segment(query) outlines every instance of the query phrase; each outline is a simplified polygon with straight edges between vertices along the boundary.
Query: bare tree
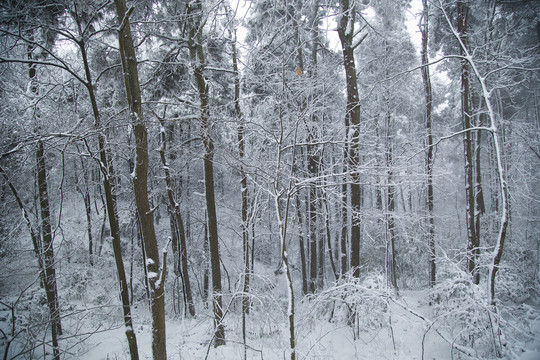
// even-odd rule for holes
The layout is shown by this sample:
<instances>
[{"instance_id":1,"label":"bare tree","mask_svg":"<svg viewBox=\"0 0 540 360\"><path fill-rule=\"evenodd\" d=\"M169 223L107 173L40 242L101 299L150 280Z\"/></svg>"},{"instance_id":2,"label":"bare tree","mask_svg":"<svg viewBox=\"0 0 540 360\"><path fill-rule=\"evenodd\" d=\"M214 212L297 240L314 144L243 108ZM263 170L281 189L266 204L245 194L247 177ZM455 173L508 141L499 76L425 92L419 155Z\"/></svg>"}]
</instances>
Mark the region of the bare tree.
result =
<instances>
[{"instance_id":1,"label":"bare tree","mask_svg":"<svg viewBox=\"0 0 540 360\"><path fill-rule=\"evenodd\" d=\"M360 165L360 108L358 88L354 53L354 49L364 40L366 36L361 37L358 42L353 43L356 34L354 29L356 9L355 8L355 3L348 0L340 0L340 11L337 31L342 45L343 65L345 70L347 99L345 122L347 137L345 140L349 150L347 155L348 161L348 171L351 177L350 190L352 219L351 230L351 243L350 266L355 277L359 277L360 273L360 249L361 227L360 213L361 199L361 189L358 166Z\"/></svg>"},{"instance_id":2,"label":"bare tree","mask_svg":"<svg viewBox=\"0 0 540 360\"><path fill-rule=\"evenodd\" d=\"M436 263L434 213L433 165L434 158L433 147L432 120L433 97L429 67L428 49L429 35L429 5L427 0L422 0L423 7L422 16L422 20L419 25L422 37L421 52L421 56L422 66L421 70L424 89L424 94L426 110L426 134L425 167L427 192L426 201L428 229L428 239L427 243L429 251L429 286L434 287L436 280Z\"/></svg>"},{"instance_id":3,"label":"bare tree","mask_svg":"<svg viewBox=\"0 0 540 360\"><path fill-rule=\"evenodd\" d=\"M147 270L147 284L150 297L150 304L152 315L152 352L154 360L167 360L164 297L164 290L166 271L166 248L163 253L163 268L160 268L159 252L154 225L153 212L150 208L148 196L147 182L148 178L148 134L144 119L136 56L130 25L129 17L133 11L133 6L128 12L125 0L115 0L116 9L120 26L119 31L119 45L124 73L125 88L126 92L135 141L135 164L133 184L133 188L138 215L140 220L142 237L146 254L145 263Z\"/></svg>"},{"instance_id":4,"label":"bare tree","mask_svg":"<svg viewBox=\"0 0 540 360\"><path fill-rule=\"evenodd\" d=\"M208 219L208 237L210 256L213 298L214 320L215 324L214 346L225 345L225 332L223 322L221 271L218 230L215 197L213 157L214 159L214 145L212 137L210 133L210 114L208 88L204 75L205 63L202 35L204 23L202 21L202 6L200 0L198 0L193 3L188 1L187 5L190 24L189 40L188 41L191 60L194 68L194 75L199 96L200 104L200 131L205 150L204 157L204 169L206 208Z\"/></svg>"}]
</instances>

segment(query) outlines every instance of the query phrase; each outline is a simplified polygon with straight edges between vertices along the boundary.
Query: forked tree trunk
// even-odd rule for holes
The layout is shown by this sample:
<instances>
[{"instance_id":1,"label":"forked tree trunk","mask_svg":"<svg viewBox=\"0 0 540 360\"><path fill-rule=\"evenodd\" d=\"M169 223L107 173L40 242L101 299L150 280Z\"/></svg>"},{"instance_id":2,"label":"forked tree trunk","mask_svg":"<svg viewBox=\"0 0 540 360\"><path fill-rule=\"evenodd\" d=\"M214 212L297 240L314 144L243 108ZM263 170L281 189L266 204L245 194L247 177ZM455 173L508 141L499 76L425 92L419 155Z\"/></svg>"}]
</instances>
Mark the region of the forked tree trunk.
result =
<instances>
[{"instance_id":1,"label":"forked tree trunk","mask_svg":"<svg viewBox=\"0 0 540 360\"><path fill-rule=\"evenodd\" d=\"M495 285L496 275L499 269L501 260L503 253L509 222L509 213L510 207L509 202L508 187L506 181L505 167L503 161L502 145L499 132L496 121L495 112L491 103L491 96L492 92L488 88L484 77L480 72L465 42L463 42L459 30L455 30L449 17L442 6L442 2L439 0L444 16L454 35L460 44L461 50L463 54L463 60L467 61L481 87L481 92L486 106L490 127L482 128L490 133L492 141L495 160L496 173L498 178L501 204L501 211L499 228L494 248L491 256L492 262L489 268L488 283L489 296L488 300L492 306L496 306L495 295Z\"/></svg>"},{"instance_id":2,"label":"forked tree trunk","mask_svg":"<svg viewBox=\"0 0 540 360\"><path fill-rule=\"evenodd\" d=\"M125 86L135 141L135 164L133 184L134 197L141 226L141 230L146 256L145 266L148 271L147 280L152 316L152 352L154 360L167 360L166 343L164 297L164 288L166 272L166 263L163 263L163 269L160 268L159 253L152 212L149 203L147 186L148 174L148 136L142 109L142 102L138 76L137 61L129 21L129 16L133 7L128 14L125 0L114 0L120 25L119 34L119 45L124 75Z\"/></svg>"},{"instance_id":3,"label":"forked tree trunk","mask_svg":"<svg viewBox=\"0 0 540 360\"><path fill-rule=\"evenodd\" d=\"M40 278L40 283L41 287L44 287L45 280L44 275L44 268L42 255L41 250L41 239L39 238L39 234L35 231L27 211L22 200L19 195L17 190L14 185L9 178L7 174L4 169L0 165L0 174L4 176L5 181L10 189L22 214L22 216L28 229L30 233L35 255L37 259Z\"/></svg>"},{"instance_id":4,"label":"forked tree trunk","mask_svg":"<svg viewBox=\"0 0 540 360\"><path fill-rule=\"evenodd\" d=\"M131 358L131 360L137 360L139 359L136 335L133 329L130 301L121 247L121 243L115 186L116 186L116 178L114 168L110 160L106 145L106 139L97 102L95 91L95 87L93 83L85 43L82 39L78 44L80 49L84 67L86 79L86 86L89 96L94 117L94 126L98 135L98 143L99 159L95 159L99 164L103 179L103 185L105 196L105 212L108 217L116 268L117 270L125 331ZM77 18L80 33L82 33L81 25ZM101 245L98 255L101 256Z\"/></svg>"}]
</instances>

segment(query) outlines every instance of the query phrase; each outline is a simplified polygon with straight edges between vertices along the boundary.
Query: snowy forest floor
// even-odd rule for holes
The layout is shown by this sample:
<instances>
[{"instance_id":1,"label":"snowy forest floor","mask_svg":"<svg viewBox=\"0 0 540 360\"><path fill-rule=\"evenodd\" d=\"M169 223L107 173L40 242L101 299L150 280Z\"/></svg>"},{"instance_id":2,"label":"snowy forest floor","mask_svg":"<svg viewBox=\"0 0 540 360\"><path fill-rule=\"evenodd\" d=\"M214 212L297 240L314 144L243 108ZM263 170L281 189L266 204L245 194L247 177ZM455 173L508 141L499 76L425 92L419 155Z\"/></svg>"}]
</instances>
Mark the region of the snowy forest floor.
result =
<instances>
[{"instance_id":1,"label":"snowy forest floor","mask_svg":"<svg viewBox=\"0 0 540 360\"><path fill-rule=\"evenodd\" d=\"M329 314L314 314L310 309L310 302L304 302L300 307L298 314L298 359L454 359L475 358L466 355L454 348L432 329L429 329L426 322L408 310L394 303L390 305L387 326L360 331L355 341L352 327L345 324L338 324L328 321ZM167 324L168 359L204 359L208 355L208 359L243 359L244 349L242 342L240 317L236 314L227 316L227 345L216 349L207 345L212 333L211 318L181 319L170 319ZM256 313L248 317L247 355L249 359L287 359L288 329L286 322L278 323L275 318L262 319ZM113 359L128 359L126 342L122 327L96 334L76 349L81 360ZM430 311L426 301L426 291L406 291L398 301L420 315L425 315ZM145 315L147 321L136 326L141 359L151 359L151 345L149 316ZM535 322L535 338L518 358L525 360L540 359L540 319Z\"/></svg>"},{"instance_id":2,"label":"snowy forest floor","mask_svg":"<svg viewBox=\"0 0 540 360\"><path fill-rule=\"evenodd\" d=\"M485 304L485 288L468 283L459 267L447 264L446 273L431 295L428 290L404 290L398 295L389 290L384 274L365 272L361 280L345 279L333 284L329 283L315 295L301 298L298 275L295 280L296 297L295 328L297 343L297 359L345 360L350 359L464 359L495 358L496 348L507 359L532 360L540 359L540 299L519 301L501 300L496 315ZM274 272L274 266L257 262L251 284L252 309L247 317L246 348L243 343L239 284L233 271L227 277L224 296L226 337L227 345L215 348L211 344L213 329L212 310L202 305L198 275L194 273L197 292L197 314L195 318L182 316L181 292L176 276L169 273L166 284L167 352L169 359L244 359L244 348L248 359L275 360L288 359L287 293L283 276ZM64 333L61 338L62 359L101 360L128 360L129 356L122 320L112 254L106 246L93 267L87 264L84 245L58 241L60 250L57 255L58 284ZM13 339L7 359L44 359L43 351L50 353L51 348L42 344L51 342L45 293L39 286L36 261L27 242L19 241L8 251L18 255L3 258L0 276L0 353L3 357L8 338ZM141 269L133 269L133 316L141 359L151 359L151 319L146 300L144 286L140 280ZM68 219L69 229L84 226L79 212ZM355 326L348 325L351 312L356 314ZM234 269L234 263L230 260L227 268ZM63 238L83 239L74 235ZM15 322L10 306L14 309Z\"/></svg>"},{"instance_id":3,"label":"snowy forest floor","mask_svg":"<svg viewBox=\"0 0 540 360\"><path fill-rule=\"evenodd\" d=\"M446 315L437 317L429 303L428 291L403 291L399 297L386 295L374 287L372 293L367 289L360 298L366 303L357 305L357 328L350 326L344 319L347 311L336 291L337 286L332 290L326 290L311 299L305 298L298 301L296 311L297 359L456 359L493 358L485 355L485 342L479 344L477 349L474 342L463 348L478 351L474 354L467 354L459 349L458 339L463 328L452 328L452 319ZM112 295L101 305L94 305L104 295L99 295L87 303L88 297L75 298L77 284L72 284L69 305L64 311L63 359L100 360L111 359L120 360L129 359L127 344L116 299ZM212 317L210 309L201 309L195 318L185 318L181 315L173 316L172 304L168 303L167 338L169 359L244 359L244 349L241 328L240 301L229 298L225 321L226 327L227 345L215 348L209 344L212 336ZM285 314L286 300L277 285L272 296L253 297L253 311L247 316L247 359L288 359L288 327ZM529 360L540 359L540 307L537 303L525 306L521 314L528 329L519 329L516 321L508 322L512 335L502 341L512 348L504 358ZM151 359L151 323L147 303L143 298L133 309L135 326L141 359ZM47 312L32 308L33 301L40 302L42 290L37 287L23 299L31 299L18 311L23 317L40 316ZM7 334L10 320L8 312L3 308L0 325ZM43 347L35 347L32 358L43 358ZM3 295L2 302L14 303L15 297ZM30 358L28 352L20 358ZM455 347L448 340L456 340ZM113 283L113 277L104 281Z\"/></svg>"},{"instance_id":4,"label":"snowy forest floor","mask_svg":"<svg viewBox=\"0 0 540 360\"><path fill-rule=\"evenodd\" d=\"M540 299L500 300L497 315L485 306L485 286L472 285L458 266L445 264L445 274L431 296L428 290L402 290L399 295L389 290L383 274L366 272L360 281L345 279L334 284L328 282L324 289L309 297L301 297L299 278L295 276L296 301L295 328L297 343L297 359L346 360L351 359L470 359L495 358L496 348L507 359L540 360ZM166 282L167 353L169 359L244 359L244 348L248 359L275 360L288 359L287 292L283 275L275 272L275 266L256 262L250 290L252 307L246 321L246 348L242 338L241 304L239 275L232 254L226 261L231 276L227 273L224 289L225 323L227 345L216 348L212 347L213 319L211 308L205 308L201 299L200 274L193 272L197 312L195 318L182 316L181 292L176 276L170 272ZM84 243L84 230L74 231L84 226L82 215L75 207L65 219L65 233L58 232L56 241L58 285L64 333L61 338L62 359L101 360L128 360L129 356L118 296L117 281L111 249L104 247L102 256L96 258L94 266L88 265ZM51 353L51 347L43 347L50 335L45 293L39 284L36 259L28 242L23 239L4 250L12 254L0 259L0 346L2 357L8 338L13 339L7 359L44 359L43 352ZM141 278L140 259L129 259L129 249L135 247L126 240L124 262L133 264L133 319L141 359L151 359L151 319ZM351 312L357 315L354 327L347 323ZM499 323L501 331L496 331Z\"/></svg>"}]
</instances>

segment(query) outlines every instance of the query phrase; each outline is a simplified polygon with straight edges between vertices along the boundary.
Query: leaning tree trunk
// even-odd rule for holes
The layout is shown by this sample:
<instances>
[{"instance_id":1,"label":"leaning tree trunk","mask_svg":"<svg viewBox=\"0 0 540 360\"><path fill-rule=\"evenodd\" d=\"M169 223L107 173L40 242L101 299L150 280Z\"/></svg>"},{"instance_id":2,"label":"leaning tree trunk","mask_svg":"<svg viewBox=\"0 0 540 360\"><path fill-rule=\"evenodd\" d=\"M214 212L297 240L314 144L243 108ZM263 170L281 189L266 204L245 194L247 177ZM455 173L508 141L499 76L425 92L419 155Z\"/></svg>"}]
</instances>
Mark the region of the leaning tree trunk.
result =
<instances>
[{"instance_id":1,"label":"leaning tree trunk","mask_svg":"<svg viewBox=\"0 0 540 360\"><path fill-rule=\"evenodd\" d=\"M136 335L133 329L130 301L121 247L121 242L115 185L115 172L107 151L105 133L101 121L101 117L97 103L95 88L92 78L87 54L85 41L81 40L78 44L80 49L84 67L86 79L86 86L89 96L94 117L94 126L97 131L98 137L98 143L99 159L96 159L99 165L103 178L103 185L105 196L106 213L108 217L116 268L117 270L125 331L131 358L133 360L139 359ZM102 255L100 250L98 256Z\"/></svg>"},{"instance_id":2,"label":"leaning tree trunk","mask_svg":"<svg viewBox=\"0 0 540 360\"><path fill-rule=\"evenodd\" d=\"M41 250L41 240L38 233L35 230L30 219L28 212L25 207L23 201L19 195L17 190L14 185L9 178L7 174L4 169L0 165L0 174L4 176L5 181L10 189L22 214L22 216L28 229L30 233L35 255L37 259L38 263L38 267L40 276L40 285L44 288L45 278L43 260Z\"/></svg>"},{"instance_id":3,"label":"leaning tree trunk","mask_svg":"<svg viewBox=\"0 0 540 360\"><path fill-rule=\"evenodd\" d=\"M509 222L509 197L502 151L502 145L500 136L496 121L495 112L491 103L491 96L492 92L488 89L485 78L480 72L473 57L469 51L468 46L462 40L460 32L454 28L448 15L444 10L440 1L446 21L451 28L454 35L460 44L463 55L463 59L467 61L481 87L481 92L487 109L487 113L489 120L489 127L481 128L490 133L493 144L493 148L497 175L500 188L501 211L499 228L494 248L491 255L492 261L489 271L488 281L489 297L489 302L492 306L496 307L495 294L495 285L496 275L499 269L507 233Z\"/></svg>"},{"instance_id":4,"label":"leaning tree trunk","mask_svg":"<svg viewBox=\"0 0 540 360\"><path fill-rule=\"evenodd\" d=\"M202 27L201 23L202 9L201 2L198 0L193 4L188 4L188 12L192 19L192 23L190 31L189 46L191 59L194 65L194 75L199 95L201 112L200 117L200 130L205 152L203 160L206 206L208 221L208 238L210 257L213 298L214 324L215 328L214 341L214 347L225 345L225 331L223 323L222 293L218 230L215 200L214 173L213 163L214 153L214 144L210 132L210 114L208 93L208 89L204 75L205 62L204 51L202 45Z\"/></svg>"},{"instance_id":5,"label":"leaning tree trunk","mask_svg":"<svg viewBox=\"0 0 540 360\"><path fill-rule=\"evenodd\" d=\"M147 281L152 317L152 352L154 360L167 360L164 298L164 288L166 272L166 262L163 263L163 270L160 266L159 253L152 212L149 203L147 186L148 172L148 136L142 109L142 102L138 76L137 61L129 21L129 17L133 8L127 13L125 0L114 0L120 25L119 34L119 45L122 62L126 92L135 140L135 163L133 187L136 206L141 225L141 230L146 256L145 266L148 270ZM166 249L164 249L164 259L166 253Z\"/></svg>"}]
</instances>

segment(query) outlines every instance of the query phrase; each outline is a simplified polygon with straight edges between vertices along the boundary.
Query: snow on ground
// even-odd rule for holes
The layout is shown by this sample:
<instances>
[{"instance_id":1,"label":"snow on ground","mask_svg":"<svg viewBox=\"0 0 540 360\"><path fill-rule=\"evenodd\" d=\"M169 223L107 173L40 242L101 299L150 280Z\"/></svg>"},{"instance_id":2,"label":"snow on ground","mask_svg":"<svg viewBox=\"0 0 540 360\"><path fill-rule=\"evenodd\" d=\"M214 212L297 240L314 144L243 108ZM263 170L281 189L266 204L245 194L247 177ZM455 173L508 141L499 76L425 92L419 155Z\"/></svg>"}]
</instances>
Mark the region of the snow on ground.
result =
<instances>
[{"instance_id":1,"label":"snow on ground","mask_svg":"<svg viewBox=\"0 0 540 360\"><path fill-rule=\"evenodd\" d=\"M422 341L427 329L424 321L403 308L394 304L390 306L391 330L388 326L361 332L355 341L352 328L342 323L328 322L326 316L315 319L303 318L302 315L310 314L310 302L302 302L297 311L298 359L326 359L330 360L365 359L422 359ZM204 359L209 351L208 359L242 359L244 352L242 343L239 314L229 312L227 320L227 345L216 349L207 345L212 333L212 321L208 314L199 315L194 319L168 319L167 326L168 358L173 359ZM276 314L275 318L256 320L261 314L253 314L248 317L248 347L247 354L249 359L281 360L288 357L288 330L284 314ZM84 360L128 359L127 346L122 327L94 335L80 346L78 358ZM424 359L452 359L452 347L433 331L428 331L424 342ZM147 314L136 314L142 310L138 308L135 315L135 322L142 317L146 319L144 323L135 326L141 359L151 359L151 328ZM423 299L425 295L424 291L411 291L404 294L399 300L418 313L423 313L429 310ZM467 358L460 355L454 350L454 358Z\"/></svg>"}]
</instances>

